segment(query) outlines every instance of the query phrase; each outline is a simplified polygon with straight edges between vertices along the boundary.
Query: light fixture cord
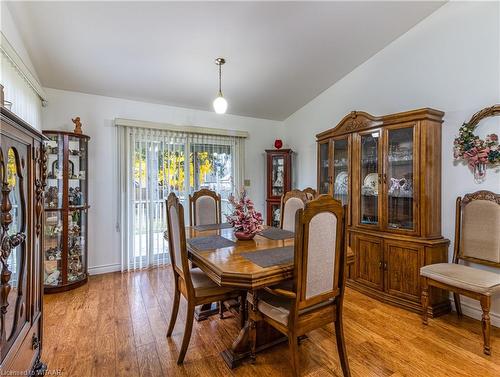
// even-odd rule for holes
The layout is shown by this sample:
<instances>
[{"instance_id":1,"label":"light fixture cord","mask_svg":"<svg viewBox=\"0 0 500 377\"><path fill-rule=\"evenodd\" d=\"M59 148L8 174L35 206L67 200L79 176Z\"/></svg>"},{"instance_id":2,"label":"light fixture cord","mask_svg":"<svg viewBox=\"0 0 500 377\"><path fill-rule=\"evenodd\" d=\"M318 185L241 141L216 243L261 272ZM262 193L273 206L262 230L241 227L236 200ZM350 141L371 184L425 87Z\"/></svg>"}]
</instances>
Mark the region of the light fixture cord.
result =
<instances>
[{"instance_id":1,"label":"light fixture cord","mask_svg":"<svg viewBox=\"0 0 500 377\"><path fill-rule=\"evenodd\" d=\"M221 86L221 70L222 64L219 63L219 95L222 95Z\"/></svg>"}]
</instances>

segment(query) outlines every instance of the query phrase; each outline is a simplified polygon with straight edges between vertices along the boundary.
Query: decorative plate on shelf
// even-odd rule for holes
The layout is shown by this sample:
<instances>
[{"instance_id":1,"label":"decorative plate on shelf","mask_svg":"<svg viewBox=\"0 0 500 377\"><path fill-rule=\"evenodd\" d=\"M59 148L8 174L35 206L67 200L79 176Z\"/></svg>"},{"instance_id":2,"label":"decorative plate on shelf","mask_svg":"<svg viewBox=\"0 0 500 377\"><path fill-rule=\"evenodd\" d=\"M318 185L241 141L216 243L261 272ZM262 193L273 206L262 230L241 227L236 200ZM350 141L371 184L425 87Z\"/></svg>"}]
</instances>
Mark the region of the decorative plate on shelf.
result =
<instances>
[{"instance_id":1,"label":"decorative plate on shelf","mask_svg":"<svg viewBox=\"0 0 500 377\"><path fill-rule=\"evenodd\" d=\"M347 194L348 190L348 173L344 171L338 174L335 179L334 188L334 192L337 194Z\"/></svg>"},{"instance_id":2,"label":"decorative plate on shelf","mask_svg":"<svg viewBox=\"0 0 500 377\"><path fill-rule=\"evenodd\" d=\"M368 173L364 179L363 184L362 190L363 194L368 195L378 195L378 174L376 173Z\"/></svg>"}]
</instances>

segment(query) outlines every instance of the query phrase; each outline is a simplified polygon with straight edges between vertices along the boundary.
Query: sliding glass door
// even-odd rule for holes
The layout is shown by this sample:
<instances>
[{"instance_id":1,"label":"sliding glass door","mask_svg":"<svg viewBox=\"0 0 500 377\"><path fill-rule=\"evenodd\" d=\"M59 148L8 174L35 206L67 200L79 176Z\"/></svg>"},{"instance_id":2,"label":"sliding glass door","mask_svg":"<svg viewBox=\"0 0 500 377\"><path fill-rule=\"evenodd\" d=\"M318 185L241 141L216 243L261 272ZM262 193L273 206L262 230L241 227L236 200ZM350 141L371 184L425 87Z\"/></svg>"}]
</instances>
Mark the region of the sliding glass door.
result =
<instances>
[{"instance_id":1,"label":"sliding glass door","mask_svg":"<svg viewBox=\"0 0 500 377\"><path fill-rule=\"evenodd\" d=\"M184 206L186 224L189 220L188 195L202 188L208 188L222 195L222 214L228 213L228 196L237 190L239 183L237 178L242 177L240 156L243 139L234 137L196 134L124 127L120 131L121 154L123 163L120 169L121 185L125 189L120 202L122 237L122 270L147 267L153 264L162 264L168 262L168 243L163 239L163 234L166 229L166 215L165 200L172 191L177 195Z\"/></svg>"}]
</instances>

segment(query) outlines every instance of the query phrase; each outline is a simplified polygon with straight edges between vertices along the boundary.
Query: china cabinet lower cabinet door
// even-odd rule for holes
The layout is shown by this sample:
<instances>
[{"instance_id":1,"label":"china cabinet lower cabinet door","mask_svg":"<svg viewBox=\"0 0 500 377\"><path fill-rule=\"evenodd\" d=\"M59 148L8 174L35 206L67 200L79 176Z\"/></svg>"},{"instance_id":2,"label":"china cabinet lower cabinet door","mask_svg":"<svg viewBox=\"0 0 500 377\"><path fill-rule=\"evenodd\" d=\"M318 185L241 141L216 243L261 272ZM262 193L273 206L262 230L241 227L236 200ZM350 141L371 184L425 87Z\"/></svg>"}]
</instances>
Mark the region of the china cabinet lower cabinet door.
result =
<instances>
[{"instance_id":1,"label":"china cabinet lower cabinet door","mask_svg":"<svg viewBox=\"0 0 500 377\"><path fill-rule=\"evenodd\" d=\"M356 277L355 279L357 282L376 289L383 290L383 285L384 281L383 276L383 244L382 239L375 237L371 237L363 235L355 235L356 263Z\"/></svg>"},{"instance_id":2,"label":"china cabinet lower cabinet door","mask_svg":"<svg viewBox=\"0 0 500 377\"><path fill-rule=\"evenodd\" d=\"M420 278L419 273L420 269L424 264L424 247L413 244L397 241L385 240L384 245L384 268L386 271L385 291L392 295L417 302L420 302Z\"/></svg>"}]
</instances>

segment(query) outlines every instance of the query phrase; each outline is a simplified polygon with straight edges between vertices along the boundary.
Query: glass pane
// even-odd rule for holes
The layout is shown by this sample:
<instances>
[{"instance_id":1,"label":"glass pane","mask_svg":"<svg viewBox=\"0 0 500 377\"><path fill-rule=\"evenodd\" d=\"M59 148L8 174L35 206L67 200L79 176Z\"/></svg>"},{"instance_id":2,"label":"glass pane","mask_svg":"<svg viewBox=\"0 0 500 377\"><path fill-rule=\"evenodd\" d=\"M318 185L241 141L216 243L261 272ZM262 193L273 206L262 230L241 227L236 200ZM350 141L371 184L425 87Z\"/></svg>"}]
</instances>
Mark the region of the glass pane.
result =
<instances>
[{"instance_id":1,"label":"glass pane","mask_svg":"<svg viewBox=\"0 0 500 377\"><path fill-rule=\"evenodd\" d=\"M18 292L23 284L20 280L21 276L22 261L21 259L27 240L16 247L12 249L7 261L8 268L11 272L10 281L11 289L7 297L8 302L7 311L5 314L5 333L8 339L15 331L14 322L15 317L16 301L18 297ZM10 189L9 198L12 207L10 213L12 217L12 221L8 229L8 235L11 236L23 231L22 227L23 221L23 213L21 203L21 182L19 178L19 173L16 162L16 153L12 148L8 150L7 173L7 182Z\"/></svg>"},{"instance_id":2,"label":"glass pane","mask_svg":"<svg viewBox=\"0 0 500 377\"><path fill-rule=\"evenodd\" d=\"M63 223L60 211L45 211L44 234L44 284L50 286L56 286L62 284L62 275L61 271L62 255L62 241Z\"/></svg>"},{"instance_id":3,"label":"glass pane","mask_svg":"<svg viewBox=\"0 0 500 377\"><path fill-rule=\"evenodd\" d=\"M378 197L379 187L378 164L378 153L379 133L378 131L371 134L361 136L361 205L361 224L378 224Z\"/></svg>"},{"instance_id":4,"label":"glass pane","mask_svg":"<svg viewBox=\"0 0 500 377\"><path fill-rule=\"evenodd\" d=\"M87 205L87 186L86 182L87 176L87 140L82 138L74 137L68 137L68 154L69 158L68 165L69 170L68 173L68 202L69 206L83 206Z\"/></svg>"},{"instance_id":5,"label":"glass pane","mask_svg":"<svg viewBox=\"0 0 500 377\"><path fill-rule=\"evenodd\" d=\"M391 130L388 133L388 169L387 176L388 198L388 226L392 228L413 229L414 225L413 218L413 128L401 128L403 129Z\"/></svg>"},{"instance_id":6,"label":"glass pane","mask_svg":"<svg viewBox=\"0 0 500 377\"><path fill-rule=\"evenodd\" d=\"M284 166L285 160L283 156L272 156L272 177L271 175L272 182L272 196L281 196L284 192L284 184L285 186L284 178L285 180L284 173L285 175Z\"/></svg>"},{"instance_id":7,"label":"glass pane","mask_svg":"<svg viewBox=\"0 0 500 377\"><path fill-rule=\"evenodd\" d=\"M234 149L232 145L227 144L191 143L190 152L190 193L194 192L204 188L214 191L221 195L221 201L222 221L225 221L225 215L231 212L228 200L230 195L234 192L233 151Z\"/></svg>"},{"instance_id":8,"label":"glass pane","mask_svg":"<svg viewBox=\"0 0 500 377\"><path fill-rule=\"evenodd\" d=\"M45 193L45 208L52 209L63 207L63 154L64 150L63 145L63 135L47 135L49 139L46 143L46 149L48 158L47 163L47 187Z\"/></svg>"},{"instance_id":9,"label":"glass pane","mask_svg":"<svg viewBox=\"0 0 500 377\"><path fill-rule=\"evenodd\" d=\"M278 204L272 204L271 207L271 221L270 225L274 227L279 227L280 225L280 205Z\"/></svg>"},{"instance_id":10,"label":"glass pane","mask_svg":"<svg viewBox=\"0 0 500 377\"><path fill-rule=\"evenodd\" d=\"M68 222L68 282L72 282L84 279L85 277L85 265L84 267L86 248L86 211L84 210L69 211Z\"/></svg>"},{"instance_id":11,"label":"glass pane","mask_svg":"<svg viewBox=\"0 0 500 377\"><path fill-rule=\"evenodd\" d=\"M320 176L319 183L319 194L328 194L329 190L329 142L319 144L320 151L319 152L319 172Z\"/></svg>"},{"instance_id":12,"label":"glass pane","mask_svg":"<svg viewBox=\"0 0 500 377\"><path fill-rule=\"evenodd\" d=\"M333 173L334 181L334 198L341 201L343 205L348 204L348 163L349 165L348 156L348 145L347 138L343 140L338 140L334 141L334 175Z\"/></svg>"}]
</instances>

